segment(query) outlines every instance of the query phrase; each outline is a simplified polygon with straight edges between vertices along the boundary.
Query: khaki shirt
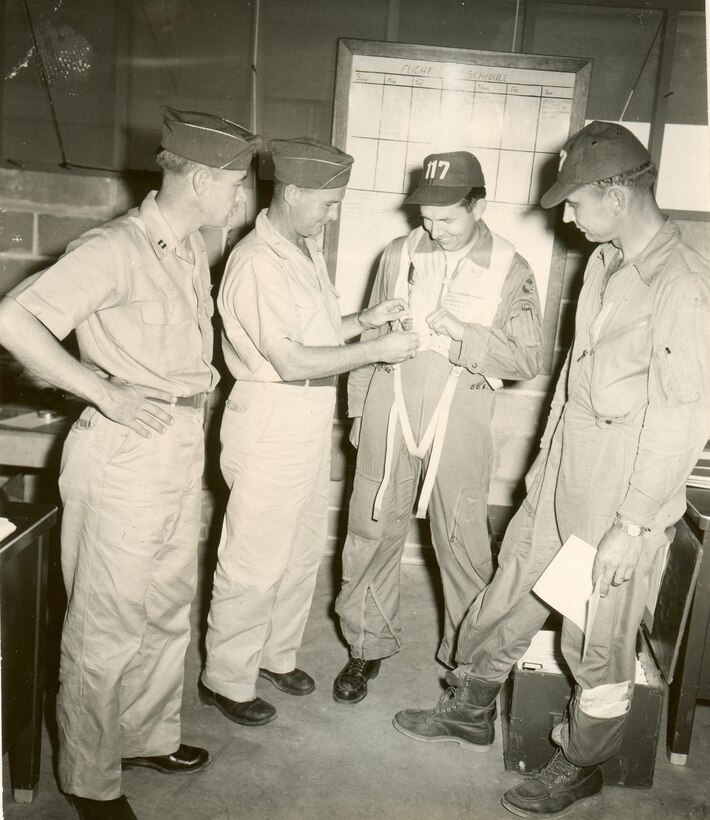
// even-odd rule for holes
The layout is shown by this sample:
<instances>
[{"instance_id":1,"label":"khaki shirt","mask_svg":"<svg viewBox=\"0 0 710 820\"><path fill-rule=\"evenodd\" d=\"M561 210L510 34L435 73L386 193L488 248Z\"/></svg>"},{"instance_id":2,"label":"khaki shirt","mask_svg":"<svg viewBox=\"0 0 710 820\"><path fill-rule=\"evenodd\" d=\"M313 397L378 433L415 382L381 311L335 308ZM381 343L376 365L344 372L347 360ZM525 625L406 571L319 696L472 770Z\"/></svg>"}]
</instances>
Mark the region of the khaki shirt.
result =
<instances>
[{"instance_id":1,"label":"khaki shirt","mask_svg":"<svg viewBox=\"0 0 710 820\"><path fill-rule=\"evenodd\" d=\"M297 247L276 231L269 221L265 210L257 216L254 230L238 243L229 257L218 298L218 307L224 326L222 341L225 361L231 373L237 380L269 382L282 381L270 361L271 350L276 342L286 339L308 346L338 346L343 344L342 325L337 293L329 278L322 251L314 241L305 239L311 259L307 258Z\"/></svg>"},{"instance_id":2,"label":"khaki shirt","mask_svg":"<svg viewBox=\"0 0 710 820\"><path fill-rule=\"evenodd\" d=\"M75 329L82 362L101 375L128 383L161 389L178 396L188 396L213 389L220 377L211 364L213 340L209 269L204 241L198 231L187 237L185 249L161 214L152 191L138 208L107 224L90 230L69 245L66 252L52 267L24 282L10 295L37 318L60 340Z\"/></svg>"}]
</instances>

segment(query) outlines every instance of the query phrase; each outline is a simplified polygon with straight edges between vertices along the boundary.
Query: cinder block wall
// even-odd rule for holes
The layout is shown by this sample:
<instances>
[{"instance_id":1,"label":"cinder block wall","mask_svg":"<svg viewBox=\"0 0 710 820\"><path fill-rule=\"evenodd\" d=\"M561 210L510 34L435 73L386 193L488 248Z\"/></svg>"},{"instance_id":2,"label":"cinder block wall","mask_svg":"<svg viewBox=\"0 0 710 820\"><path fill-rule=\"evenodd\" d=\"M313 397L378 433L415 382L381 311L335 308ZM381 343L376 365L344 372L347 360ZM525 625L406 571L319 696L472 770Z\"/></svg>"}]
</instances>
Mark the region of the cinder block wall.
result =
<instances>
[{"instance_id":1,"label":"cinder block wall","mask_svg":"<svg viewBox=\"0 0 710 820\"><path fill-rule=\"evenodd\" d=\"M62 253L67 243L88 228L124 212L141 201L146 192L157 186L158 174L124 176L35 167L28 170L0 164L0 294L4 294L23 278L46 267ZM493 428L495 447L490 503L511 504L520 500L521 480L534 455L548 409L557 371L571 338L574 308L584 262L583 252L569 252L552 374L517 384L499 392ZM354 451L347 442L347 426L341 410L334 426L330 516L329 551L336 551L342 545ZM221 511L220 483L215 442L218 424L210 424L208 428L211 446L205 493L205 534L211 525L213 510ZM406 558L416 561L427 542L427 529L412 521ZM206 237L216 259L225 239L222 231L207 232ZM254 221L254 196L244 209L241 232ZM224 397L223 391L217 393L211 407L213 414Z\"/></svg>"},{"instance_id":2,"label":"cinder block wall","mask_svg":"<svg viewBox=\"0 0 710 820\"><path fill-rule=\"evenodd\" d=\"M119 177L99 176L71 171L14 168L6 164L0 166L0 294L4 294L25 277L46 267L61 254L69 241L94 225L105 221L131 207L134 201L134 196L127 183Z\"/></svg>"},{"instance_id":3,"label":"cinder block wall","mask_svg":"<svg viewBox=\"0 0 710 820\"><path fill-rule=\"evenodd\" d=\"M147 193L159 186L158 172L133 172L125 174L64 169L33 164L31 168L17 168L8 163L0 163L0 297L25 277L47 267L63 252L69 242L91 227L105 222L139 204ZM205 229L203 233L213 260L217 261L225 242L225 230ZM243 204L233 227L238 229L253 218L254 200L247 188L247 202Z\"/></svg>"}]
</instances>

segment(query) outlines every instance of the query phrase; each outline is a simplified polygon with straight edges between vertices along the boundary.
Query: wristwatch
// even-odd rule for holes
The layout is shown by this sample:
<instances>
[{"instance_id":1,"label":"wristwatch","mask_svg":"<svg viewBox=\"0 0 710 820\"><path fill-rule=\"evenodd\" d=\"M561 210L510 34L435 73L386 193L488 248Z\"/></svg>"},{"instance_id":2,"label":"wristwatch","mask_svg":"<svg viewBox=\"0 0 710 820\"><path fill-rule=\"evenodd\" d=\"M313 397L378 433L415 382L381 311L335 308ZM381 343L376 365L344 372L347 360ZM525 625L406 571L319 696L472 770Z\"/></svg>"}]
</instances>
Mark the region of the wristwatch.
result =
<instances>
[{"instance_id":1,"label":"wristwatch","mask_svg":"<svg viewBox=\"0 0 710 820\"><path fill-rule=\"evenodd\" d=\"M637 537L641 535L643 531L642 527L634 523L620 519L618 516L613 519L613 526L621 530L631 537Z\"/></svg>"}]
</instances>

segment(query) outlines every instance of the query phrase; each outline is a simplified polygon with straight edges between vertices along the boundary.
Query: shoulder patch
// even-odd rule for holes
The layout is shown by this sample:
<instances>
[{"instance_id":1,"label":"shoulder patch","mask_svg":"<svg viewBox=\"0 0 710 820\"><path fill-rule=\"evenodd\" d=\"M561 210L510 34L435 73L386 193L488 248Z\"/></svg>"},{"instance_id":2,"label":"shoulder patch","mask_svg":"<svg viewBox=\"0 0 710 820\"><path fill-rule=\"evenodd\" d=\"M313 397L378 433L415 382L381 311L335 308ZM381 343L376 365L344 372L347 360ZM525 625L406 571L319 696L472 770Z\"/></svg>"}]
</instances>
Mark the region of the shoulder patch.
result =
<instances>
[{"instance_id":1,"label":"shoulder patch","mask_svg":"<svg viewBox=\"0 0 710 820\"><path fill-rule=\"evenodd\" d=\"M523 282L522 287L523 292L527 294L531 294L535 292L535 287L534 280L530 277Z\"/></svg>"}]
</instances>

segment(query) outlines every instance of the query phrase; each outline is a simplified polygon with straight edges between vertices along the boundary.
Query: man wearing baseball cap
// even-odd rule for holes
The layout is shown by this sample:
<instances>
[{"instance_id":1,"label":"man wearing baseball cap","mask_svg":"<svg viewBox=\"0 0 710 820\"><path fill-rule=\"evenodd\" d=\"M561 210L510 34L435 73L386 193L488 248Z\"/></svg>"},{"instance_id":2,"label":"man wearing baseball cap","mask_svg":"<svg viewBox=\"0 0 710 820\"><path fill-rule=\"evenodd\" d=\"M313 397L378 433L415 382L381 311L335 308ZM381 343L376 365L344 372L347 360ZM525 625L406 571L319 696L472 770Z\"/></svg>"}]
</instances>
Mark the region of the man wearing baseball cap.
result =
<instances>
[{"instance_id":1,"label":"man wearing baseball cap","mask_svg":"<svg viewBox=\"0 0 710 820\"><path fill-rule=\"evenodd\" d=\"M366 696L368 681L379 672L381 659L397 653L403 643L399 614L399 567L415 499L420 519L429 511L431 536L441 574L444 597L444 634L437 656L445 665L453 664L456 631L471 602L492 578L493 564L487 522L487 502L492 456L491 426L495 396L503 381L534 378L541 365L541 325L538 295L533 272L511 243L490 231L482 218L487 204L484 175L477 157L463 150L426 156L418 185L405 203L419 206L423 226L393 241L383 252L371 299L402 297L410 303L408 321L422 338L417 357L397 367L365 368L350 375L348 414L354 418L352 439L359 449L343 561L343 583L336 605L343 633L350 646L350 659L334 680L333 699L342 704L356 704Z\"/></svg>"},{"instance_id":2,"label":"man wearing baseball cap","mask_svg":"<svg viewBox=\"0 0 710 820\"><path fill-rule=\"evenodd\" d=\"M149 194L139 207L75 240L56 264L17 287L0 306L0 343L30 370L54 386L88 402L65 442L59 482L63 504L61 560L68 601L63 630L57 716L59 739L59 781L83 818L126 820L136 818L122 790L122 768L147 767L165 774L195 773L210 763L208 751L181 743L180 715L185 653L190 637L189 613L196 586L205 399L219 379L212 364L212 306L206 247L198 229L203 226L224 226L241 195L242 183L260 138L235 123L214 115L163 108L162 144L155 157L163 172L160 190ZM78 361L59 344L74 329L79 345Z\"/></svg>"},{"instance_id":3,"label":"man wearing baseball cap","mask_svg":"<svg viewBox=\"0 0 710 820\"><path fill-rule=\"evenodd\" d=\"M595 121L570 138L562 150L557 181L542 198L543 207L564 203L564 217L599 245L590 257L576 313L576 335L559 380L539 455L525 480L529 494L509 526L501 549L499 569L484 593L476 599L459 629L456 670L447 676L451 687L433 710L403 710L393 720L397 730L422 741L450 740L465 746L487 747L492 743L496 693L550 612L530 590L564 542L573 534L597 549L591 578L599 601L592 633L586 637L574 623L564 620L561 647L575 680L575 694L561 723L551 731L557 750L543 772L504 794L503 806L521 817L556 817L579 803L594 799L604 785L600 765L619 750L634 688L636 638L654 571L660 572L673 525L685 512L685 483L710 433L710 283L707 263L682 240L676 225L659 211L653 192L657 171L646 150L631 132L618 124Z\"/></svg>"},{"instance_id":4,"label":"man wearing baseball cap","mask_svg":"<svg viewBox=\"0 0 710 820\"><path fill-rule=\"evenodd\" d=\"M311 603L318 566L326 545L332 421L337 374L377 361L397 362L414 355L419 340L415 332L348 344L343 342L399 317L407 307L404 299L392 298L357 314L341 317L336 292L330 280L318 238L327 224L337 219L354 159L335 147L307 137L269 142L276 174L270 206L257 216L255 227L232 251L219 292L218 305L224 327L222 342L226 364L236 381L226 406L221 429L221 467L230 492L219 548L206 641L207 659L199 687L201 697L234 723L252 726L265 724L276 718L276 707L255 693L259 676L287 694L304 697L315 689L314 679L295 664Z\"/></svg>"}]
</instances>

